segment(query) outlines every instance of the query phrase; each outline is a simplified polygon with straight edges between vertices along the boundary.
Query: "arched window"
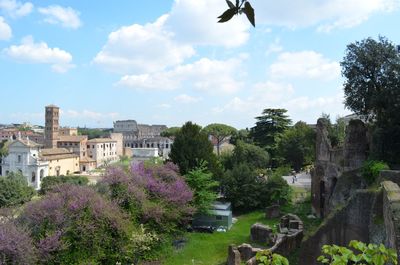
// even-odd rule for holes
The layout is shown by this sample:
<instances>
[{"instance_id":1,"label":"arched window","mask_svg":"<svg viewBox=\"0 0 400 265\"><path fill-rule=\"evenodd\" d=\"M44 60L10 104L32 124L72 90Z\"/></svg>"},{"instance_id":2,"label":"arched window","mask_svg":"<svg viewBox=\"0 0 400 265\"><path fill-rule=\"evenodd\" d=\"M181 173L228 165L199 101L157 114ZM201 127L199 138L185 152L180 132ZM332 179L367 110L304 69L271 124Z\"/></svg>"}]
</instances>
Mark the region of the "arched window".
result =
<instances>
[{"instance_id":1,"label":"arched window","mask_svg":"<svg viewBox=\"0 0 400 265\"><path fill-rule=\"evenodd\" d=\"M44 176L44 169L41 169L40 172L40 179L41 181Z\"/></svg>"},{"instance_id":2,"label":"arched window","mask_svg":"<svg viewBox=\"0 0 400 265\"><path fill-rule=\"evenodd\" d=\"M35 172L32 172L31 183L32 181L32 183L36 181L36 176Z\"/></svg>"}]
</instances>

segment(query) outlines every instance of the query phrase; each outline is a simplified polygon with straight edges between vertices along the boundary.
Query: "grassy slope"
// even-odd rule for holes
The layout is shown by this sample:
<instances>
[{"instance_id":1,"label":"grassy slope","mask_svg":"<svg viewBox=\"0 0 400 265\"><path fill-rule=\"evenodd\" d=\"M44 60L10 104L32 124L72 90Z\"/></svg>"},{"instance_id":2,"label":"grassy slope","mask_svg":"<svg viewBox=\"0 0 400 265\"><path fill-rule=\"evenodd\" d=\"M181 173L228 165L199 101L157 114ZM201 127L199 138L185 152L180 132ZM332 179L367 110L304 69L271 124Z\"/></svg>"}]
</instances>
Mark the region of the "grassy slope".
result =
<instances>
[{"instance_id":1,"label":"grassy slope","mask_svg":"<svg viewBox=\"0 0 400 265\"><path fill-rule=\"evenodd\" d=\"M263 212L258 211L238 216L238 222L233 225L232 229L225 233L216 232L212 234L198 233L191 233L187 234L188 242L186 246L183 249L175 251L163 264L170 265L192 265L196 264L213 265L226 264L228 246L231 244L239 245L243 243L250 243L250 237L249 239L251 225L258 222L270 225L271 228L275 228L274 225L278 223L278 219L270 220L265 220Z\"/></svg>"}]
</instances>

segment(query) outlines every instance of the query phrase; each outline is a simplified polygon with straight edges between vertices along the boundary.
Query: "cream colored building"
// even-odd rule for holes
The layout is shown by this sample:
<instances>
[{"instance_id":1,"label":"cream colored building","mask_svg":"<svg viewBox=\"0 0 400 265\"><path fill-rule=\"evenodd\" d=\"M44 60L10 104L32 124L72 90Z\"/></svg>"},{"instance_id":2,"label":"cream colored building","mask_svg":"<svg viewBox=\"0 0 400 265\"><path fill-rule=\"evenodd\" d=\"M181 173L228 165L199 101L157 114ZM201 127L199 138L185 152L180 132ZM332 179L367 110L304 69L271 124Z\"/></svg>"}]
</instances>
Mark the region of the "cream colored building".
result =
<instances>
[{"instance_id":1,"label":"cream colored building","mask_svg":"<svg viewBox=\"0 0 400 265\"><path fill-rule=\"evenodd\" d=\"M90 158L96 161L97 167L110 163L118 161L119 157L117 153L117 140L114 140L110 138L96 138L87 141L87 150L89 158Z\"/></svg>"},{"instance_id":2,"label":"cream colored building","mask_svg":"<svg viewBox=\"0 0 400 265\"><path fill-rule=\"evenodd\" d=\"M76 154L64 148L54 148L50 149L44 149L40 150L40 156L42 160L49 162L48 175L51 176L69 175L73 173L78 173L80 170L80 166L79 155Z\"/></svg>"},{"instance_id":3,"label":"cream colored building","mask_svg":"<svg viewBox=\"0 0 400 265\"><path fill-rule=\"evenodd\" d=\"M59 136L77 136L78 134L78 129L76 128L64 127L59 129Z\"/></svg>"}]
</instances>

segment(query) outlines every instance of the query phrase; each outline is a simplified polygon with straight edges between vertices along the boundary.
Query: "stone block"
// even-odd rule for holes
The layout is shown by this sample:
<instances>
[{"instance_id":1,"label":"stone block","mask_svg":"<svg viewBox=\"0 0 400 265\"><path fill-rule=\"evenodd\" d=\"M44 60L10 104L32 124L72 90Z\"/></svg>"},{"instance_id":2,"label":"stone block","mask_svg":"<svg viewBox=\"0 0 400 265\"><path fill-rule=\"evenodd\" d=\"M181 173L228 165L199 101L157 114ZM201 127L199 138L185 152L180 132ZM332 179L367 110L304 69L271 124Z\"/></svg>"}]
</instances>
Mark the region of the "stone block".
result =
<instances>
[{"instance_id":1,"label":"stone block","mask_svg":"<svg viewBox=\"0 0 400 265\"><path fill-rule=\"evenodd\" d=\"M250 234L251 240L260 243L266 243L268 244L272 242L273 231L272 230L269 226L258 223L257 223L253 225L252 224Z\"/></svg>"},{"instance_id":2,"label":"stone block","mask_svg":"<svg viewBox=\"0 0 400 265\"><path fill-rule=\"evenodd\" d=\"M265 216L267 219L278 218L280 215L280 206L278 205L271 205L273 206L266 207L265 212Z\"/></svg>"}]
</instances>

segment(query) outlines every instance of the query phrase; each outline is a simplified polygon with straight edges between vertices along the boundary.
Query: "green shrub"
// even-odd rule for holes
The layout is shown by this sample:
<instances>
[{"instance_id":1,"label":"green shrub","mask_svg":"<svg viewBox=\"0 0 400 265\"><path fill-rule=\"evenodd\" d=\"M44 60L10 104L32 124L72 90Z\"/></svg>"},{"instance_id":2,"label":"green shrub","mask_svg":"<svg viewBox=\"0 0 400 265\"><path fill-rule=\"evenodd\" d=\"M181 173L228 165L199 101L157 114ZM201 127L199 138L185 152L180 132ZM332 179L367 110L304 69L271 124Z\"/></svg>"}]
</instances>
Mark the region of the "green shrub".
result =
<instances>
[{"instance_id":1,"label":"green shrub","mask_svg":"<svg viewBox=\"0 0 400 265\"><path fill-rule=\"evenodd\" d=\"M0 208L4 207L8 207L20 205L31 200L31 198L35 195L35 191L33 187L28 186L26 178L20 173L15 173L11 172L5 177L0 177Z\"/></svg>"},{"instance_id":2,"label":"green shrub","mask_svg":"<svg viewBox=\"0 0 400 265\"><path fill-rule=\"evenodd\" d=\"M82 176L49 176L42 179L40 194L45 194L52 189L57 186L66 183L80 186L84 186L88 184L88 180L86 177Z\"/></svg>"},{"instance_id":3,"label":"green shrub","mask_svg":"<svg viewBox=\"0 0 400 265\"><path fill-rule=\"evenodd\" d=\"M265 250L257 252L256 257L256 259L259 265L289 265L289 261L284 257L278 254L274 253L273 253L269 250Z\"/></svg>"},{"instance_id":4,"label":"green shrub","mask_svg":"<svg viewBox=\"0 0 400 265\"><path fill-rule=\"evenodd\" d=\"M383 170L389 169L389 167L385 162L372 160L368 160L364 162L362 169L362 174L365 179L369 185L373 184L376 180L379 175L379 173L382 169Z\"/></svg>"},{"instance_id":5,"label":"green shrub","mask_svg":"<svg viewBox=\"0 0 400 265\"><path fill-rule=\"evenodd\" d=\"M382 244L378 245L374 244L367 244L355 240L351 240L349 244L350 249L343 247L335 245L323 245L322 250L323 255L319 256L317 260L323 264L362 264L366 265L369 264L374 265L397 264L397 255L396 251L392 249L388 249ZM353 249L357 252L353 252L352 248Z\"/></svg>"}]
</instances>

